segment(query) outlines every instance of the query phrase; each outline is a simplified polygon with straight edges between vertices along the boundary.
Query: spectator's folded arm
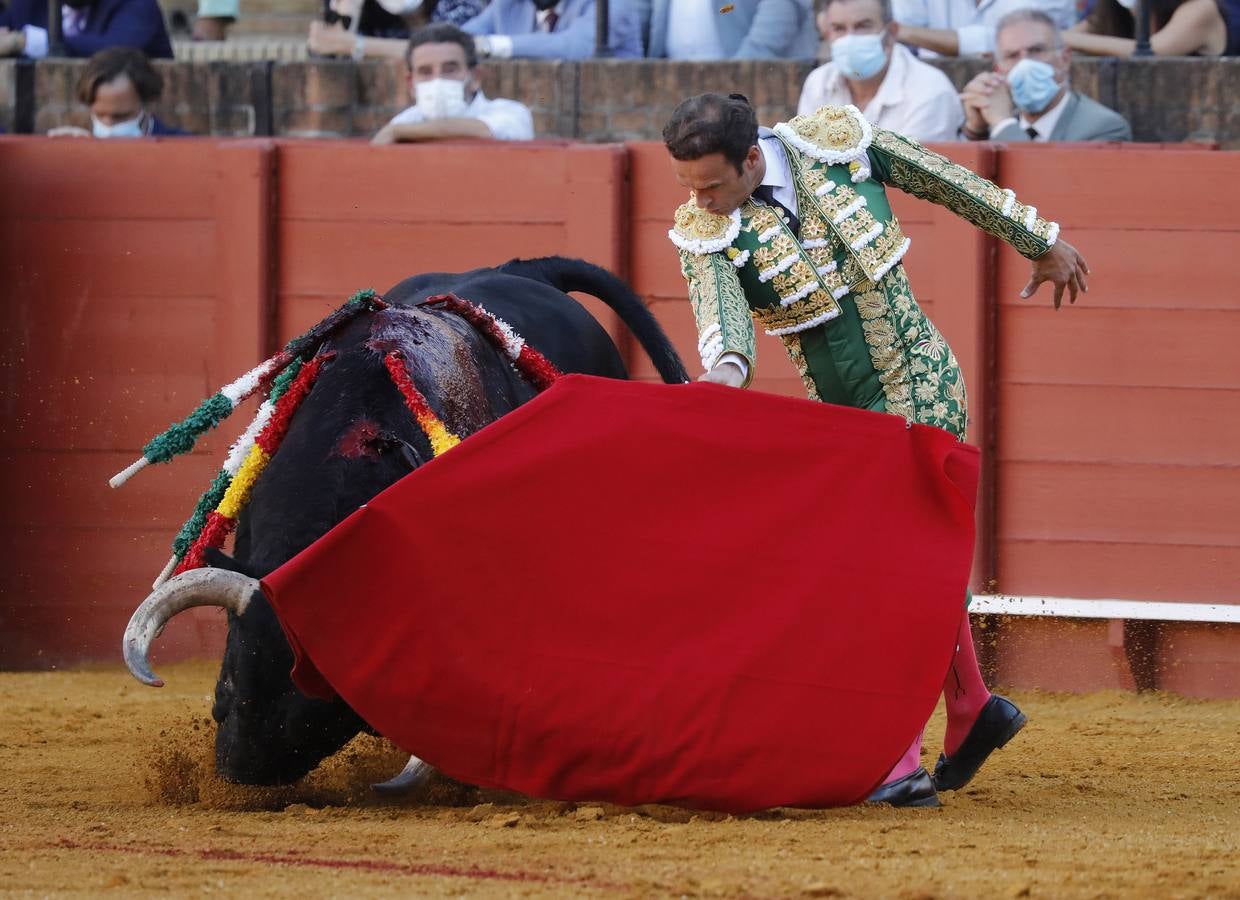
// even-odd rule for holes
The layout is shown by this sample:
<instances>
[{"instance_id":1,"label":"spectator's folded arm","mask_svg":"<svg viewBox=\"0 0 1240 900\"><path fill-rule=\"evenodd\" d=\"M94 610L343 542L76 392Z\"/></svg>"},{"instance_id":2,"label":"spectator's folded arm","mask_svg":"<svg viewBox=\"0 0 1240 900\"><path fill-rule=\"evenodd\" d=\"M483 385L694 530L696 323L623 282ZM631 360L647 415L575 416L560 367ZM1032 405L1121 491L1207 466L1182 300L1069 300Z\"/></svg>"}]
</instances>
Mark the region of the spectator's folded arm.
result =
<instances>
[{"instance_id":1,"label":"spectator's folded arm","mask_svg":"<svg viewBox=\"0 0 1240 900\"><path fill-rule=\"evenodd\" d=\"M781 58L787 56L789 49L793 47L803 24L804 10L796 0L764 0L758 6L749 30L733 57L738 59L757 58Z\"/></svg>"},{"instance_id":2,"label":"spectator's folded arm","mask_svg":"<svg viewBox=\"0 0 1240 900\"><path fill-rule=\"evenodd\" d=\"M162 13L154 0L138 1L120 4L104 32L85 32L64 36L64 44L73 57L90 57L101 50L117 46L146 49L163 31Z\"/></svg>"}]
</instances>

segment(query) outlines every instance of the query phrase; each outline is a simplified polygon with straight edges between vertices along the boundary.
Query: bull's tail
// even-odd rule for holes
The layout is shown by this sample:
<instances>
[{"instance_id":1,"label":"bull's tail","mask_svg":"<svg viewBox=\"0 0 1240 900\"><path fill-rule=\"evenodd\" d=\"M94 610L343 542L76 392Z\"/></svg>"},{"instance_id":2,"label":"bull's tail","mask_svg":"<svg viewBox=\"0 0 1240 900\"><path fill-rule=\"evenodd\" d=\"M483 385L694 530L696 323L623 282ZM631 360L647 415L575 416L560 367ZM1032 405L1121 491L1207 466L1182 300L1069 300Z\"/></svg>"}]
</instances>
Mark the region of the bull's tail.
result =
<instances>
[{"instance_id":1,"label":"bull's tail","mask_svg":"<svg viewBox=\"0 0 1240 900\"><path fill-rule=\"evenodd\" d=\"M627 284L603 268L577 259L553 256L526 260L512 260L499 267L500 271L545 283L565 293L576 291L594 296L611 308L631 331L648 355L665 383L683 383L689 380L685 366L664 331L642 301Z\"/></svg>"}]
</instances>

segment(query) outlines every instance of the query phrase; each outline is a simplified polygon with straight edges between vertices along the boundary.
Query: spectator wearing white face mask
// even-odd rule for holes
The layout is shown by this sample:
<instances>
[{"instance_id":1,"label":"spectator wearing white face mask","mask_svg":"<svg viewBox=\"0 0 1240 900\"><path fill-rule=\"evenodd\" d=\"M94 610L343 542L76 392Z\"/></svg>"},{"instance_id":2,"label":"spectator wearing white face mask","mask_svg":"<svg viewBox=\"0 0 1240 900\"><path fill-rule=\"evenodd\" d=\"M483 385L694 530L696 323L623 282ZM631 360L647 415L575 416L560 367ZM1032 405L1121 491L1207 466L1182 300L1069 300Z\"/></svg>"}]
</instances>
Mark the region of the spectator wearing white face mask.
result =
<instances>
[{"instance_id":1,"label":"spectator wearing white face mask","mask_svg":"<svg viewBox=\"0 0 1240 900\"><path fill-rule=\"evenodd\" d=\"M1039 11L1028 9L1010 13L997 23L996 34L995 71L978 74L961 94L965 115L964 136L970 139L1020 142L1132 140L1131 126L1120 114L1070 89L1068 82L1070 54L1052 20Z\"/></svg>"},{"instance_id":2,"label":"spectator wearing white face mask","mask_svg":"<svg viewBox=\"0 0 1240 900\"><path fill-rule=\"evenodd\" d=\"M410 85L415 104L399 114L375 136L371 143L384 144L467 138L506 140L530 140L534 136L531 112L524 105L512 100L487 98L479 88L474 38L453 25L430 25L416 32L409 41L407 59L410 72Z\"/></svg>"},{"instance_id":3,"label":"spectator wearing white face mask","mask_svg":"<svg viewBox=\"0 0 1240 900\"><path fill-rule=\"evenodd\" d=\"M816 22L824 39L830 41L832 61L810 73L803 88L798 106L798 115L809 115L823 105L856 105L870 123L924 142L956 140L963 116L955 88L943 72L917 59L909 50L895 41L891 0L815 0Z\"/></svg>"},{"instance_id":4,"label":"spectator wearing white face mask","mask_svg":"<svg viewBox=\"0 0 1240 900\"><path fill-rule=\"evenodd\" d=\"M114 47L96 53L85 65L77 85L78 98L90 109L91 130L66 125L52 129L47 134L54 137L133 138L169 136L183 136L188 133L168 126L153 115L149 109L162 95L163 79L140 50L122 47Z\"/></svg>"}]
</instances>

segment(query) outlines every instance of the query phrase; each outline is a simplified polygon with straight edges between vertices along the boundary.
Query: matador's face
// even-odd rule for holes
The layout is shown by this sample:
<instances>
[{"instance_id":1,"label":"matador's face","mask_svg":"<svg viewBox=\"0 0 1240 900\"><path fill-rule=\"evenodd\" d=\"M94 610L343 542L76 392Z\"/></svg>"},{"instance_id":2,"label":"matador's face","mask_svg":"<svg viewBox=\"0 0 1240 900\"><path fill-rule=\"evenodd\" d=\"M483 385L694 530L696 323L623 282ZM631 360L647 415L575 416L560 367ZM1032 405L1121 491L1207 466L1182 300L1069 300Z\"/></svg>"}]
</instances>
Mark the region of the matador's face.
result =
<instances>
[{"instance_id":1,"label":"matador's face","mask_svg":"<svg viewBox=\"0 0 1240 900\"><path fill-rule=\"evenodd\" d=\"M699 208L721 215L728 215L738 208L761 182L764 171L764 165L760 149L755 144L750 149L738 172L737 168L720 151L692 160L672 160L673 170L678 183L693 192L695 201Z\"/></svg>"}]
</instances>

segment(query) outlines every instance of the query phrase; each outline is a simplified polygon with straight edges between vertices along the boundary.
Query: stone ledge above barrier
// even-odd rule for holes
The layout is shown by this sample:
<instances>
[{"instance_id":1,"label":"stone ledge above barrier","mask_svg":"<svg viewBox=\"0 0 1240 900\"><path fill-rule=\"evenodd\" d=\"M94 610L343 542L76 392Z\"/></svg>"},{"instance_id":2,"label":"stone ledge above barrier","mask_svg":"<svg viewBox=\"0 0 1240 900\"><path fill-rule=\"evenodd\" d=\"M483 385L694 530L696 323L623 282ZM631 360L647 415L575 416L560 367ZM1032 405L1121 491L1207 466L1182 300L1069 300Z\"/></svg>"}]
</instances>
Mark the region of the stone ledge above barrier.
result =
<instances>
[{"instance_id":1,"label":"stone ledge above barrier","mask_svg":"<svg viewBox=\"0 0 1240 900\"><path fill-rule=\"evenodd\" d=\"M676 62L645 60L540 61L517 60L482 65L484 88L489 95L517 98L532 108L539 137L575 138L594 142L656 139L671 109L685 96L712 89L737 90L750 97L765 124L793 115L801 86L813 65L807 61ZM225 136L368 137L409 102L403 70L399 62L319 60L280 62L269 61L159 62L167 84L159 116L193 133ZM1240 148L1240 59L1194 59L1124 60L1077 57L1072 66L1073 86L1129 117L1138 140L1158 142L1213 141L1226 148ZM10 132L29 130L19 113L24 107L36 133L61 124L84 124L87 112L75 101L74 86L81 61L53 60L35 64L33 78L20 79L16 61L0 60L0 127ZM958 88L990 64L982 58L934 60Z\"/></svg>"}]
</instances>

